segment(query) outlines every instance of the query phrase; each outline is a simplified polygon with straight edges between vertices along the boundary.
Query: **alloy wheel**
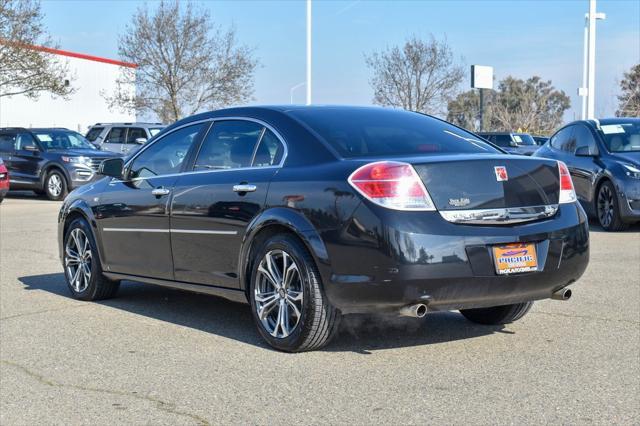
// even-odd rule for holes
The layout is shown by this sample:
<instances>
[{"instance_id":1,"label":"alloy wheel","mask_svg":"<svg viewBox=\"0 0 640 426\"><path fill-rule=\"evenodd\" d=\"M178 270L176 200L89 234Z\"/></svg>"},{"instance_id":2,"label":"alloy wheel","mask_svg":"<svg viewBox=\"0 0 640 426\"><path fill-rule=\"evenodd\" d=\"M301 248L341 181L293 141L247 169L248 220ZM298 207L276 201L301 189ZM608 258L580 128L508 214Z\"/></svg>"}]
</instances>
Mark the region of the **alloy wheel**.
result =
<instances>
[{"instance_id":1,"label":"alloy wheel","mask_svg":"<svg viewBox=\"0 0 640 426\"><path fill-rule=\"evenodd\" d=\"M91 245L86 235L81 228L76 228L71 231L66 243L64 260L68 281L75 292L80 293L86 290L90 282L92 270L92 256Z\"/></svg>"},{"instance_id":2,"label":"alloy wheel","mask_svg":"<svg viewBox=\"0 0 640 426\"><path fill-rule=\"evenodd\" d=\"M47 187L49 192L52 196L57 197L62 193L62 181L61 177L57 174L52 174L49 178L47 183Z\"/></svg>"},{"instance_id":3,"label":"alloy wheel","mask_svg":"<svg viewBox=\"0 0 640 426\"><path fill-rule=\"evenodd\" d=\"M598 216L600 223L604 227L609 227L613 220L615 212L614 196L611 190L608 185L603 185L600 189L597 202L598 208Z\"/></svg>"},{"instance_id":4,"label":"alloy wheel","mask_svg":"<svg viewBox=\"0 0 640 426\"><path fill-rule=\"evenodd\" d=\"M294 331L300 321L302 315L304 291L299 269L293 258L283 250L276 249L266 253L258 267L254 293L255 307L257 315L265 330L277 338L286 338Z\"/></svg>"}]
</instances>

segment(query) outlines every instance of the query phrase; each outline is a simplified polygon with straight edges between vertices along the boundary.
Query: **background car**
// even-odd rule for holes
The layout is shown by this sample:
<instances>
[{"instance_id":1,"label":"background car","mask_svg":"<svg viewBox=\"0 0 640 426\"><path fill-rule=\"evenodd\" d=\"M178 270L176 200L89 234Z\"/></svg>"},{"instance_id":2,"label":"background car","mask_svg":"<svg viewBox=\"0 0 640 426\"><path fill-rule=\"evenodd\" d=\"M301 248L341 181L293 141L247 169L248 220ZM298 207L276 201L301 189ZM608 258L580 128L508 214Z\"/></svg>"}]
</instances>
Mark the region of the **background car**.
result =
<instances>
[{"instance_id":1,"label":"background car","mask_svg":"<svg viewBox=\"0 0 640 426\"><path fill-rule=\"evenodd\" d=\"M511 154L531 155L539 148L532 136L526 133L498 132L481 132L477 134L487 140L493 143Z\"/></svg>"},{"instance_id":2,"label":"background car","mask_svg":"<svg viewBox=\"0 0 640 426\"><path fill-rule=\"evenodd\" d=\"M383 108L298 106L236 108L200 114L175 123L127 159L106 159L100 171L108 177L66 198L58 218L59 250L71 295L85 301L115 296L120 280L132 280L207 293L249 303L258 331L271 346L288 352L321 348L336 332L341 314L376 312L422 317L430 310L459 310L469 320L484 324L506 324L524 316L536 300L548 298L567 299L572 291L565 288L580 277L588 264L588 218L576 200L566 165L553 160L509 155L465 130L422 114Z\"/></svg>"},{"instance_id":3,"label":"background car","mask_svg":"<svg viewBox=\"0 0 640 426\"><path fill-rule=\"evenodd\" d=\"M10 188L32 190L39 194L45 194L50 200L60 200L72 189L92 181L97 177L96 173L100 164L104 159L118 157L115 153L100 151L90 143L79 133L65 129L55 128L26 129L22 128L0 128L0 155L10 173Z\"/></svg>"},{"instance_id":4,"label":"background car","mask_svg":"<svg viewBox=\"0 0 640 426\"><path fill-rule=\"evenodd\" d=\"M541 146L545 144L549 139L549 137L545 136L540 136L532 135L532 137L536 143L537 145Z\"/></svg>"},{"instance_id":5,"label":"background car","mask_svg":"<svg viewBox=\"0 0 640 426\"><path fill-rule=\"evenodd\" d=\"M608 231L618 231L626 229L629 224L640 221L640 118L608 118L610 119L578 121L569 124L555 133L547 144L540 148L534 156L557 159L566 163L573 179L578 199L589 214L596 217L603 228Z\"/></svg>"},{"instance_id":6,"label":"background car","mask_svg":"<svg viewBox=\"0 0 640 426\"><path fill-rule=\"evenodd\" d=\"M91 127L86 134L86 139L101 149L118 153L129 153L135 151L143 144L161 131L165 126L161 123L150 123L139 122L135 123L97 123Z\"/></svg>"},{"instance_id":7,"label":"background car","mask_svg":"<svg viewBox=\"0 0 640 426\"><path fill-rule=\"evenodd\" d=\"M9 189L9 174L7 169L2 158L0 156L0 203L2 202L7 193Z\"/></svg>"}]
</instances>

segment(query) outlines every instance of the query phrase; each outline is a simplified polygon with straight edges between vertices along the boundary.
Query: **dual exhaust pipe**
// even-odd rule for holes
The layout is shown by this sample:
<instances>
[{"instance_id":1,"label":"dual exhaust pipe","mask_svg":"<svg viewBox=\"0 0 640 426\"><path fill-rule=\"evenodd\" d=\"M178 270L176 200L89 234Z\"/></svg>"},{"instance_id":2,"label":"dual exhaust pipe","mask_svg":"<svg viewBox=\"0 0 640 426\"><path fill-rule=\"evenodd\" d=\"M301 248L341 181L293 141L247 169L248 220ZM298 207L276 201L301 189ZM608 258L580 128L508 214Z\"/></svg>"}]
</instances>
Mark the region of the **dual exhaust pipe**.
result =
<instances>
[{"instance_id":1,"label":"dual exhaust pipe","mask_svg":"<svg viewBox=\"0 0 640 426\"><path fill-rule=\"evenodd\" d=\"M409 305L402 307L399 311L399 315L404 316L418 318L423 318L427 314L428 310L427 305L423 303L419 303L415 304ZM551 295L551 299L558 300L566 301L570 299L572 295L572 290L568 288L563 288L556 291Z\"/></svg>"}]
</instances>

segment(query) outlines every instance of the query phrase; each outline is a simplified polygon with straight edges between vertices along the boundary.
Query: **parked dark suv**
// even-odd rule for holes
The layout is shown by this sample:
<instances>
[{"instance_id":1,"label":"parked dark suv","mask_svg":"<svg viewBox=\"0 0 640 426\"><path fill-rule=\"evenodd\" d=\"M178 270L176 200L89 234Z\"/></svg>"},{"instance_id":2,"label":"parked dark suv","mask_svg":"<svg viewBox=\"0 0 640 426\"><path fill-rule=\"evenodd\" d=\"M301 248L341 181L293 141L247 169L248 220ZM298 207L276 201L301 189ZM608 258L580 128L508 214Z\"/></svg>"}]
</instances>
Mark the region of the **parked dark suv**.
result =
<instances>
[{"instance_id":1,"label":"parked dark suv","mask_svg":"<svg viewBox=\"0 0 640 426\"><path fill-rule=\"evenodd\" d=\"M603 228L609 231L619 231L627 228L629 224L640 221L640 118L613 118L609 119L578 121L568 124L553 135L549 142L539 149L534 156L560 160L566 163L572 176L578 198L588 213L596 217Z\"/></svg>"},{"instance_id":2,"label":"parked dark suv","mask_svg":"<svg viewBox=\"0 0 640 426\"><path fill-rule=\"evenodd\" d=\"M46 194L50 200L60 200L72 189L92 181L97 177L96 173L100 164L105 159L119 156L114 153L101 151L96 148L77 132L59 128L0 128L0 157L2 157L10 175L10 190L23 189L32 190L39 194Z\"/></svg>"},{"instance_id":3,"label":"parked dark suv","mask_svg":"<svg viewBox=\"0 0 640 426\"><path fill-rule=\"evenodd\" d=\"M485 139L493 143L511 154L528 155L532 155L539 147L538 145L532 136L526 133L500 132L480 132L479 135Z\"/></svg>"},{"instance_id":4,"label":"parked dark suv","mask_svg":"<svg viewBox=\"0 0 640 426\"><path fill-rule=\"evenodd\" d=\"M120 280L132 280L212 294L249 304L259 332L271 346L290 352L320 348L335 334L342 313L385 312L422 318L430 310L459 310L469 320L484 324L505 324L523 317L536 299L568 299L572 291L566 288L580 277L587 266L589 249L587 216L577 202L566 165L553 160L508 155L473 134L443 121L417 113L382 108L277 106L237 108L196 115L171 125L128 159L107 159L102 166L104 179L67 197L58 218L60 256L71 295L81 300L95 300L115 296Z\"/></svg>"}]
</instances>

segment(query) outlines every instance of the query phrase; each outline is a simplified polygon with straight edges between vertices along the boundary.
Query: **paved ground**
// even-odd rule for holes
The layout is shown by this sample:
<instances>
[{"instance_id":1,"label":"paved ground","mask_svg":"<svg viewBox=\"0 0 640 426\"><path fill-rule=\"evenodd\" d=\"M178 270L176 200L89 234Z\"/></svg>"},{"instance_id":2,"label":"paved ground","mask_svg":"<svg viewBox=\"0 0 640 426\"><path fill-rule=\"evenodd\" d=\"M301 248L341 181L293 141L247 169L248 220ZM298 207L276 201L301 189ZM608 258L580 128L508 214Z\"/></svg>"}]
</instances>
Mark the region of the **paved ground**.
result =
<instances>
[{"instance_id":1,"label":"paved ground","mask_svg":"<svg viewBox=\"0 0 640 426\"><path fill-rule=\"evenodd\" d=\"M118 298L102 303L84 303L69 298L57 256L55 226L59 204L25 196L7 199L0 207L0 424L125 424L316 423L434 423L507 424L559 423L580 424L640 424L640 227L626 233L611 234L592 229L592 259L586 274L575 287L571 302L542 301L521 322L505 327L475 326L456 313L435 313L423 320L350 317L336 340L323 351L293 355L276 352L266 347L255 330L247 307L204 296L135 283L124 284Z\"/></svg>"}]
</instances>

